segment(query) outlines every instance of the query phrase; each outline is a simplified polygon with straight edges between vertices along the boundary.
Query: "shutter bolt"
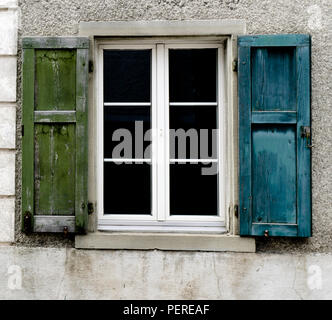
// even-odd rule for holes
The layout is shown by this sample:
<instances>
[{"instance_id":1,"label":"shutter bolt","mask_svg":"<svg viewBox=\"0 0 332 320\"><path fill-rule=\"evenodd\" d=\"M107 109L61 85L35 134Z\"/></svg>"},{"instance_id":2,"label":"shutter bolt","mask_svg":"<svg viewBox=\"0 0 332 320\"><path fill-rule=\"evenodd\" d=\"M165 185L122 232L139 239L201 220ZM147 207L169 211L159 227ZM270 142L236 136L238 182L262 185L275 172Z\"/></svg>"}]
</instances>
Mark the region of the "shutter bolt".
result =
<instances>
[{"instance_id":1,"label":"shutter bolt","mask_svg":"<svg viewBox=\"0 0 332 320\"><path fill-rule=\"evenodd\" d=\"M269 230L265 230L264 232L264 236L267 237L269 236Z\"/></svg>"}]
</instances>

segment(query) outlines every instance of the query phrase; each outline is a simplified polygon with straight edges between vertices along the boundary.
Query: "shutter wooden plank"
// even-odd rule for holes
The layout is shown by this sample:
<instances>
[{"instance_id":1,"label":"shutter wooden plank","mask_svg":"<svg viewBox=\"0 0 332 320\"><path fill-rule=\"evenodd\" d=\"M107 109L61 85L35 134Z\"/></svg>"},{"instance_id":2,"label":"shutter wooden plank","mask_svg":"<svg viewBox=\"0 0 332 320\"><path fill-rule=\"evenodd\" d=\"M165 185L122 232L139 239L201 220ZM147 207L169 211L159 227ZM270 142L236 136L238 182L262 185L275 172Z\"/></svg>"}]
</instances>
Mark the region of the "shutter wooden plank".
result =
<instances>
[{"instance_id":1,"label":"shutter wooden plank","mask_svg":"<svg viewBox=\"0 0 332 320\"><path fill-rule=\"evenodd\" d=\"M310 43L310 39L308 35L302 34L282 34L278 35L263 35L243 36L239 36L238 41L239 46L262 47L287 47L304 46L308 46Z\"/></svg>"},{"instance_id":2,"label":"shutter wooden plank","mask_svg":"<svg viewBox=\"0 0 332 320\"><path fill-rule=\"evenodd\" d=\"M35 111L34 114L34 119L35 123L50 123L54 122L63 123L75 123L76 121L76 111Z\"/></svg>"},{"instance_id":3,"label":"shutter wooden plank","mask_svg":"<svg viewBox=\"0 0 332 320\"><path fill-rule=\"evenodd\" d=\"M310 77L310 45L297 48L297 75L298 93L297 97L298 103L298 116L297 139L297 143L298 161L297 165L298 169L298 197L297 204L299 213L298 222L298 236L305 237L311 236L311 180L311 149L306 147L307 141L301 135L301 126L311 126L310 101Z\"/></svg>"},{"instance_id":4,"label":"shutter wooden plank","mask_svg":"<svg viewBox=\"0 0 332 320\"><path fill-rule=\"evenodd\" d=\"M37 124L35 127L35 215L75 215L75 161L76 157L75 146L75 124Z\"/></svg>"},{"instance_id":5,"label":"shutter wooden plank","mask_svg":"<svg viewBox=\"0 0 332 320\"><path fill-rule=\"evenodd\" d=\"M31 147L34 140L34 124L33 120L34 106L34 98L35 66L34 62L35 58L35 54L34 49L27 49L23 51L23 97L24 95L23 104L23 124L24 128L22 131L22 165L24 169L22 172L22 229L26 232L31 232L33 221L28 216L32 217L34 208L34 149Z\"/></svg>"},{"instance_id":6,"label":"shutter wooden plank","mask_svg":"<svg viewBox=\"0 0 332 320\"><path fill-rule=\"evenodd\" d=\"M76 50L73 49L69 50L49 49L47 50L36 50L36 93L35 110L75 110L76 100Z\"/></svg>"},{"instance_id":7,"label":"shutter wooden plank","mask_svg":"<svg viewBox=\"0 0 332 320\"><path fill-rule=\"evenodd\" d=\"M240 36L238 41L239 47L239 157L240 231L240 235L306 237L311 236L311 204L310 149L306 146L311 142L302 136L302 126L310 127L310 37L306 35L264 35L260 36ZM251 207L249 210L247 198L251 200Z\"/></svg>"},{"instance_id":8,"label":"shutter wooden plank","mask_svg":"<svg viewBox=\"0 0 332 320\"><path fill-rule=\"evenodd\" d=\"M289 223L296 224L296 132L294 127L276 125L272 126L260 126L252 128L252 180L253 206L252 210L253 218L253 222L278 223Z\"/></svg>"},{"instance_id":9,"label":"shutter wooden plank","mask_svg":"<svg viewBox=\"0 0 332 320\"><path fill-rule=\"evenodd\" d=\"M58 48L59 49L82 48L89 49L89 39L85 37L25 37L22 41L22 47L25 49L54 49Z\"/></svg>"},{"instance_id":10,"label":"shutter wooden plank","mask_svg":"<svg viewBox=\"0 0 332 320\"><path fill-rule=\"evenodd\" d=\"M75 207L76 217L76 232L81 233L86 233L88 215L87 212L88 179L87 172L88 165L87 161L88 157L88 136L87 132L88 124L88 120L87 115L88 111L87 107L88 107L87 95L88 91L88 50L78 49L77 52L77 65L76 74L77 78L76 87L76 116L77 120L76 125L76 150L77 154L76 159L76 203Z\"/></svg>"},{"instance_id":11,"label":"shutter wooden plank","mask_svg":"<svg viewBox=\"0 0 332 320\"><path fill-rule=\"evenodd\" d=\"M251 121L254 125L254 123L258 124L271 123L281 123L279 122L286 123L292 123L296 124L297 122L297 114L294 112L252 112L251 119Z\"/></svg>"},{"instance_id":12,"label":"shutter wooden plank","mask_svg":"<svg viewBox=\"0 0 332 320\"><path fill-rule=\"evenodd\" d=\"M296 110L296 79L295 56L295 47L277 47L275 48L252 48L252 79L255 79L255 84L252 88L252 110L255 111L278 111L276 110L285 111Z\"/></svg>"},{"instance_id":13,"label":"shutter wooden plank","mask_svg":"<svg viewBox=\"0 0 332 320\"><path fill-rule=\"evenodd\" d=\"M251 105L250 103L251 99L251 85L250 60L251 52L250 47L244 46L239 47L239 128L239 132L242 132L239 136L239 160L240 164L239 171L239 201L241 214L240 215L240 226L241 234L246 235L250 234L249 226L251 225L251 146L251 131L250 122L247 121L250 117Z\"/></svg>"}]
</instances>

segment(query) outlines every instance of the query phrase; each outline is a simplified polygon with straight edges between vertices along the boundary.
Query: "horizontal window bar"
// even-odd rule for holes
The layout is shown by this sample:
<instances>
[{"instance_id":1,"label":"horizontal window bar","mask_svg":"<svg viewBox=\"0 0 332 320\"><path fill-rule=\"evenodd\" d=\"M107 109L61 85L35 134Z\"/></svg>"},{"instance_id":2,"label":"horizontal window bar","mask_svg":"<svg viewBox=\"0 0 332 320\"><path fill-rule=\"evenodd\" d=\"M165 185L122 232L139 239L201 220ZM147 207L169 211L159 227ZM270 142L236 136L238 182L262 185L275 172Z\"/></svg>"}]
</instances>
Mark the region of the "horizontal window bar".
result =
<instances>
[{"instance_id":1,"label":"horizontal window bar","mask_svg":"<svg viewBox=\"0 0 332 320\"><path fill-rule=\"evenodd\" d=\"M170 102L169 105L172 106L216 106L219 104L216 102Z\"/></svg>"},{"instance_id":2,"label":"horizontal window bar","mask_svg":"<svg viewBox=\"0 0 332 320\"><path fill-rule=\"evenodd\" d=\"M288 112L270 111L272 112L252 112L252 123L262 124L267 123L296 123L297 121L297 113L292 111Z\"/></svg>"},{"instance_id":3,"label":"horizontal window bar","mask_svg":"<svg viewBox=\"0 0 332 320\"><path fill-rule=\"evenodd\" d=\"M196 163L194 162L201 163L217 163L218 161L218 159L170 159L170 163L187 163L185 162L192 163Z\"/></svg>"},{"instance_id":4,"label":"horizontal window bar","mask_svg":"<svg viewBox=\"0 0 332 320\"><path fill-rule=\"evenodd\" d=\"M52 123L63 122L72 123L76 122L76 111L71 111L65 110L63 111L57 110L55 111L34 111L34 120L35 122L44 123Z\"/></svg>"},{"instance_id":5,"label":"horizontal window bar","mask_svg":"<svg viewBox=\"0 0 332 320\"><path fill-rule=\"evenodd\" d=\"M136 102L138 103L134 102L106 102L105 101L104 106L151 106L151 103L149 102Z\"/></svg>"},{"instance_id":6,"label":"horizontal window bar","mask_svg":"<svg viewBox=\"0 0 332 320\"><path fill-rule=\"evenodd\" d=\"M104 162L145 162L150 163L151 161L151 159L141 159L125 158L104 158Z\"/></svg>"}]
</instances>

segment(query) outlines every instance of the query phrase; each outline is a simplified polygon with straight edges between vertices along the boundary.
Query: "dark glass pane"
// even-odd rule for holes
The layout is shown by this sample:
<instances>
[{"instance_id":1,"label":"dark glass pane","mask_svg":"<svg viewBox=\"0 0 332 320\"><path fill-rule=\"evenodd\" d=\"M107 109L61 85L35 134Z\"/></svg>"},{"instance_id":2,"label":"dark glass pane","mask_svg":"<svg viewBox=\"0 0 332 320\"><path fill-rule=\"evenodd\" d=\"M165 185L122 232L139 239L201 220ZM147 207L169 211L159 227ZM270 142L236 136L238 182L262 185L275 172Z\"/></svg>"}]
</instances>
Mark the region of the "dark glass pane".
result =
<instances>
[{"instance_id":1,"label":"dark glass pane","mask_svg":"<svg viewBox=\"0 0 332 320\"><path fill-rule=\"evenodd\" d=\"M144 152L150 143L148 140L143 142L144 134L151 128L150 113L150 107L135 107L129 106L113 107L115 106L107 107L104 107L104 158L113 158L112 154L115 147L118 146L116 150L122 149L119 144L128 150L129 149L130 154L121 154L121 158L143 158ZM118 133L122 136L120 141L112 141L114 130L123 129ZM140 142L135 144L135 136ZM150 158L150 155L146 155L147 158ZM126 138L122 137L125 133ZM130 142L130 145L124 143ZM131 143L132 147L130 148Z\"/></svg>"},{"instance_id":2,"label":"dark glass pane","mask_svg":"<svg viewBox=\"0 0 332 320\"><path fill-rule=\"evenodd\" d=\"M151 50L104 50L104 102L150 102L151 74Z\"/></svg>"},{"instance_id":3,"label":"dark glass pane","mask_svg":"<svg viewBox=\"0 0 332 320\"><path fill-rule=\"evenodd\" d=\"M170 102L216 102L216 95L217 61L217 49L169 49L169 80Z\"/></svg>"},{"instance_id":4,"label":"dark glass pane","mask_svg":"<svg viewBox=\"0 0 332 320\"><path fill-rule=\"evenodd\" d=\"M119 164L108 162L104 162L104 214L151 214L151 166L148 164Z\"/></svg>"},{"instance_id":5,"label":"dark glass pane","mask_svg":"<svg viewBox=\"0 0 332 320\"><path fill-rule=\"evenodd\" d=\"M170 133L170 158L190 158L194 159L201 158L207 158L211 157L216 158L217 152L217 136L216 132L217 124L217 107L213 106L170 106L170 128L173 129ZM185 131L187 138L183 139L183 131L177 129L182 129ZM199 131L202 129L208 129L207 133ZM197 138L197 143L192 141L196 141L195 135ZM196 129L194 130L187 131L190 129Z\"/></svg>"},{"instance_id":6,"label":"dark glass pane","mask_svg":"<svg viewBox=\"0 0 332 320\"><path fill-rule=\"evenodd\" d=\"M171 215L217 215L218 207L217 184L218 174L208 175L202 174L201 168L211 166L211 164L207 165L201 164L170 164L170 211Z\"/></svg>"}]
</instances>

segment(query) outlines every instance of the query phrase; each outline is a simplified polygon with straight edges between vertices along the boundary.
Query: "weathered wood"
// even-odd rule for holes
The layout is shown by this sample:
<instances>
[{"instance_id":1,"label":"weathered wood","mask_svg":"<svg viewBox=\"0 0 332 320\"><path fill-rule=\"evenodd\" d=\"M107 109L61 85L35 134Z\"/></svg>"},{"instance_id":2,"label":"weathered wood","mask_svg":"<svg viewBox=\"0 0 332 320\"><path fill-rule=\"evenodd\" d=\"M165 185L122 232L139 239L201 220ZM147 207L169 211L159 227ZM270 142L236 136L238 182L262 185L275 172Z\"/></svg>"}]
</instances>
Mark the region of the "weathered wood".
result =
<instances>
[{"instance_id":1,"label":"weathered wood","mask_svg":"<svg viewBox=\"0 0 332 320\"><path fill-rule=\"evenodd\" d=\"M57 49L84 48L89 49L89 39L85 37L26 37L22 39L22 47L25 49Z\"/></svg>"},{"instance_id":2,"label":"weathered wood","mask_svg":"<svg viewBox=\"0 0 332 320\"><path fill-rule=\"evenodd\" d=\"M88 189L88 97L88 50L84 49L77 49L76 81L76 114L77 118L76 127L76 186L76 202L75 206L76 220L76 233L84 233L87 231L88 213L87 209Z\"/></svg>"},{"instance_id":3,"label":"weathered wood","mask_svg":"<svg viewBox=\"0 0 332 320\"><path fill-rule=\"evenodd\" d=\"M263 224L259 224L253 223L252 226L252 234L255 235L265 235L266 231L268 231L268 236L274 236L293 237L297 237L298 235L298 227L295 223L295 225L289 224L267 224L269 223Z\"/></svg>"},{"instance_id":4,"label":"weathered wood","mask_svg":"<svg viewBox=\"0 0 332 320\"><path fill-rule=\"evenodd\" d=\"M61 50L57 49L53 50L41 50L39 49L35 51L36 57L36 63L35 104L35 110L75 110L76 100L76 50Z\"/></svg>"},{"instance_id":5,"label":"weathered wood","mask_svg":"<svg viewBox=\"0 0 332 320\"><path fill-rule=\"evenodd\" d=\"M33 143L34 139L34 123L33 119L34 105L34 93L35 71L35 67L34 63L35 57L35 53L33 49L28 49L23 51L23 116L24 134L22 138L22 168L23 166L22 175L22 229L27 230L32 229L32 226L24 226L25 215L28 211L33 217L34 209L34 147ZM33 223L33 220L28 220L32 223Z\"/></svg>"},{"instance_id":6,"label":"weathered wood","mask_svg":"<svg viewBox=\"0 0 332 320\"><path fill-rule=\"evenodd\" d=\"M34 223L34 232L43 232L62 233L66 232L73 233L75 232L75 217L73 216L35 216Z\"/></svg>"},{"instance_id":7,"label":"weathered wood","mask_svg":"<svg viewBox=\"0 0 332 320\"><path fill-rule=\"evenodd\" d=\"M238 87L239 93L239 205L240 235L251 235L251 222L252 218L251 209L251 124L248 120L251 116L251 69L250 64L251 51L250 47L245 47L241 46L239 49L239 58L238 79L239 83Z\"/></svg>"},{"instance_id":8,"label":"weathered wood","mask_svg":"<svg viewBox=\"0 0 332 320\"><path fill-rule=\"evenodd\" d=\"M23 101L25 133L23 139L23 188L22 192L24 204L22 214L29 210L33 216L34 232L63 232L66 226L68 232L85 232L87 221L87 175L88 171L87 154L87 94L88 72L88 38L83 38L66 40L55 38L35 38L32 40L26 39L25 43L23 68L26 75L24 79ZM79 228L75 227L76 218L80 223ZM47 50L38 48L49 48Z\"/></svg>"},{"instance_id":9,"label":"weathered wood","mask_svg":"<svg viewBox=\"0 0 332 320\"><path fill-rule=\"evenodd\" d=\"M262 35L244 36L240 36L238 40L238 45L243 47L247 46L254 47L281 47L308 46L310 43L310 39L308 35L304 34L280 34L278 35Z\"/></svg>"},{"instance_id":10,"label":"weathered wood","mask_svg":"<svg viewBox=\"0 0 332 320\"><path fill-rule=\"evenodd\" d=\"M75 181L76 177L75 166L76 157L75 146L75 124L35 124L35 215L75 215Z\"/></svg>"},{"instance_id":11,"label":"weathered wood","mask_svg":"<svg viewBox=\"0 0 332 320\"><path fill-rule=\"evenodd\" d=\"M252 63L252 79L255 81L252 87L252 107L253 111L285 111L296 110L296 79L295 56L295 51L294 47L268 47L266 48L253 48L251 57Z\"/></svg>"},{"instance_id":12,"label":"weathered wood","mask_svg":"<svg viewBox=\"0 0 332 320\"><path fill-rule=\"evenodd\" d=\"M298 92L297 96L298 102L298 115L297 138L297 149L298 157L297 161L298 175L298 191L297 196L298 218L298 236L305 237L310 237L312 232L311 213L312 210L311 205L311 149L306 147L307 142L301 135L301 126L311 126L310 100L311 98L310 92L311 86L310 81L311 77L310 72L310 46L309 46L297 48L297 82Z\"/></svg>"},{"instance_id":13,"label":"weathered wood","mask_svg":"<svg viewBox=\"0 0 332 320\"><path fill-rule=\"evenodd\" d=\"M297 121L297 113L295 112L252 112L251 117L251 122L254 124L260 124L275 123L279 123L281 122L287 124L295 124Z\"/></svg>"},{"instance_id":14,"label":"weathered wood","mask_svg":"<svg viewBox=\"0 0 332 320\"><path fill-rule=\"evenodd\" d=\"M240 235L246 235L263 236L267 234L271 236L289 236L306 237L311 236L311 179L310 148L306 147L307 140L301 135L301 126L310 126L310 37L306 35L269 35L267 36L246 36L238 38L239 55L239 141L240 183L239 187L240 201ZM250 208L247 198L252 199Z\"/></svg>"},{"instance_id":15,"label":"weathered wood","mask_svg":"<svg viewBox=\"0 0 332 320\"><path fill-rule=\"evenodd\" d=\"M35 123L75 123L76 121L76 111L35 111L34 114L34 119Z\"/></svg>"},{"instance_id":16,"label":"weathered wood","mask_svg":"<svg viewBox=\"0 0 332 320\"><path fill-rule=\"evenodd\" d=\"M294 126L282 126L275 124L267 126L256 126L252 128L252 191L253 195L252 208L253 222L278 223L289 223L296 224L296 132Z\"/></svg>"}]
</instances>

